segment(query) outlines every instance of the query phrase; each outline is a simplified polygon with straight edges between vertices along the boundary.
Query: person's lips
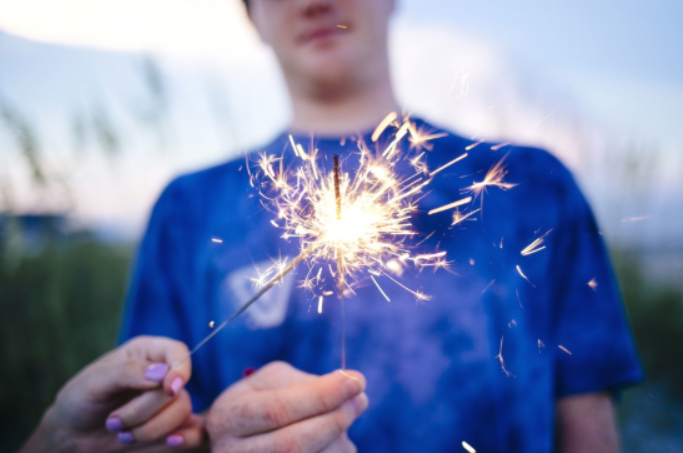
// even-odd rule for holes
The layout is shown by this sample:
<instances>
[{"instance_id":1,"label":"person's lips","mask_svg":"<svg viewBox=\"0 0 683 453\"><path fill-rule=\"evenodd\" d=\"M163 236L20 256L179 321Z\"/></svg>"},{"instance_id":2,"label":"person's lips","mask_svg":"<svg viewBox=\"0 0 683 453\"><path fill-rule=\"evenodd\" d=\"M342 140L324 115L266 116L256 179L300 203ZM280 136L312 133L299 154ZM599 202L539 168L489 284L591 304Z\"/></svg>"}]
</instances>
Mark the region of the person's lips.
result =
<instances>
[{"instance_id":1,"label":"person's lips","mask_svg":"<svg viewBox=\"0 0 683 453\"><path fill-rule=\"evenodd\" d=\"M344 28L333 26L328 26L324 27L320 27L302 35L301 42L306 43L311 43L324 41L334 37L348 32L348 28Z\"/></svg>"}]
</instances>

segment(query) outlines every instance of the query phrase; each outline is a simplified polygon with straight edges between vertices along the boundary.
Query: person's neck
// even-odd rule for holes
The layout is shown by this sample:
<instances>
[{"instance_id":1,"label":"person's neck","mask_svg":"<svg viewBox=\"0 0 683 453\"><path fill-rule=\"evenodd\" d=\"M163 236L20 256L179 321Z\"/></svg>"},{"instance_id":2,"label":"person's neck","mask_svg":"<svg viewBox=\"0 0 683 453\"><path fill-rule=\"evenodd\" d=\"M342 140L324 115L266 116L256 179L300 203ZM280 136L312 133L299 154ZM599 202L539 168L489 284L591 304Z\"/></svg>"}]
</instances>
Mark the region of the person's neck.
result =
<instances>
[{"instance_id":1,"label":"person's neck","mask_svg":"<svg viewBox=\"0 0 683 453\"><path fill-rule=\"evenodd\" d=\"M308 94L300 95L292 92L293 118L289 129L293 132L313 133L322 136L339 136L353 134L372 129L389 113L393 111L400 112L392 90L388 74L375 83L353 90L349 90L342 95L325 97Z\"/></svg>"}]
</instances>

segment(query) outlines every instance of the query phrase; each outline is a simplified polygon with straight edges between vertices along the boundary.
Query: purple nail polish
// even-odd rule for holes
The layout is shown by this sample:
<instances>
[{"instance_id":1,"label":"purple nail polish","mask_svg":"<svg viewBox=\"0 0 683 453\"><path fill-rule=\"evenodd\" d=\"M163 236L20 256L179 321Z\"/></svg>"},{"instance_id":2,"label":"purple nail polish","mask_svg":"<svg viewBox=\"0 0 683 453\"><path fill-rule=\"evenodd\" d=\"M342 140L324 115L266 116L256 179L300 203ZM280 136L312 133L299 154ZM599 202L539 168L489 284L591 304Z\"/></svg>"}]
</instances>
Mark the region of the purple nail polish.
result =
<instances>
[{"instance_id":1,"label":"purple nail polish","mask_svg":"<svg viewBox=\"0 0 683 453\"><path fill-rule=\"evenodd\" d=\"M116 417L111 417L106 420L105 425L107 429L108 430L112 432L117 432L122 430L125 428L120 418Z\"/></svg>"},{"instance_id":2,"label":"purple nail polish","mask_svg":"<svg viewBox=\"0 0 683 453\"><path fill-rule=\"evenodd\" d=\"M171 389L174 395L177 395L182 388L184 384L182 379L180 377L176 377L172 382L171 385Z\"/></svg>"},{"instance_id":3,"label":"purple nail polish","mask_svg":"<svg viewBox=\"0 0 683 453\"><path fill-rule=\"evenodd\" d=\"M122 431L124 432L119 432L117 436L119 441L120 442L124 444L131 444L135 442L135 440L132 434L128 431Z\"/></svg>"},{"instance_id":4,"label":"purple nail polish","mask_svg":"<svg viewBox=\"0 0 683 453\"><path fill-rule=\"evenodd\" d=\"M180 435L169 435L166 440L166 444L173 447L180 446L184 444L184 438Z\"/></svg>"},{"instance_id":5,"label":"purple nail polish","mask_svg":"<svg viewBox=\"0 0 683 453\"><path fill-rule=\"evenodd\" d=\"M159 382L163 381L165 377L169 367L167 364L152 364L147 367L144 374L146 379L154 381Z\"/></svg>"}]
</instances>

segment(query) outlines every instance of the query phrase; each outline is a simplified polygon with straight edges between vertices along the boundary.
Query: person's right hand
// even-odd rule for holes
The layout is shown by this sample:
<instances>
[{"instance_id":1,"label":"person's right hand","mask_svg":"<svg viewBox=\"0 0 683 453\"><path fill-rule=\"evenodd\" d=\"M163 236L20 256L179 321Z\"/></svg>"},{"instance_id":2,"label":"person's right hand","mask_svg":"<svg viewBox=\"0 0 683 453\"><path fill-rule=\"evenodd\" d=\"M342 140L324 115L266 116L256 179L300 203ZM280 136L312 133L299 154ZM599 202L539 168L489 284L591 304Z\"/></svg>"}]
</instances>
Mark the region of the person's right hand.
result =
<instances>
[{"instance_id":1,"label":"person's right hand","mask_svg":"<svg viewBox=\"0 0 683 453\"><path fill-rule=\"evenodd\" d=\"M258 451L269 452L314 453L355 452L356 448L346 435L346 431L369 404L364 391L366 384L363 375L355 371L336 371L323 376L316 376L302 372L283 362L273 362L228 388L216 399L207 416L206 423L213 451L217 453L234 453Z\"/></svg>"}]
</instances>

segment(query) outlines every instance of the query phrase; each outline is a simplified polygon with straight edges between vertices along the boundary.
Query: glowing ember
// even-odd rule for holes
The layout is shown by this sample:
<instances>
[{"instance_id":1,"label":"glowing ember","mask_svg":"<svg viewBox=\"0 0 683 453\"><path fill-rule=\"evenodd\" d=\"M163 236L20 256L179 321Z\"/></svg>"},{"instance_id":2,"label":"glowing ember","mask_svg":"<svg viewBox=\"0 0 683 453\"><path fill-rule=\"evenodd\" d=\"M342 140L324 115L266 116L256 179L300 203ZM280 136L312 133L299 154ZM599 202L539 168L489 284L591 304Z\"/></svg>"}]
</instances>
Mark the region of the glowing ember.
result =
<instances>
[{"instance_id":1,"label":"glowing ember","mask_svg":"<svg viewBox=\"0 0 683 453\"><path fill-rule=\"evenodd\" d=\"M595 292L598 285L597 281L593 278L586 284Z\"/></svg>"}]
</instances>

